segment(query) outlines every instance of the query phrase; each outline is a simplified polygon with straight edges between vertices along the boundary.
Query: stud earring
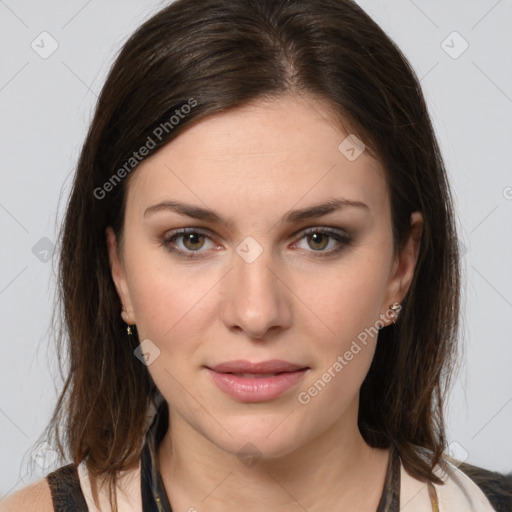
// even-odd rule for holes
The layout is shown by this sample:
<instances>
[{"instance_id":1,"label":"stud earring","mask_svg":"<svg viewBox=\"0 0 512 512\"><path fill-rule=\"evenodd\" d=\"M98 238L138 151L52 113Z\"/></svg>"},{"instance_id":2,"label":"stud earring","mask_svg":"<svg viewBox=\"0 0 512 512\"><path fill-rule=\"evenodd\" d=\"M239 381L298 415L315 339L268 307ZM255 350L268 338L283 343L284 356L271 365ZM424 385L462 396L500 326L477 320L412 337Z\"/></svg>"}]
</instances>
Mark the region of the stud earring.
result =
<instances>
[{"instance_id":1,"label":"stud earring","mask_svg":"<svg viewBox=\"0 0 512 512\"><path fill-rule=\"evenodd\" d=\"M396 319L398 315L398 313L402 308L401 304L400 304L397 302L396 302L388 307L393 311L393 324L397 323L396 322Z\"/></svg>"}]
</instances>

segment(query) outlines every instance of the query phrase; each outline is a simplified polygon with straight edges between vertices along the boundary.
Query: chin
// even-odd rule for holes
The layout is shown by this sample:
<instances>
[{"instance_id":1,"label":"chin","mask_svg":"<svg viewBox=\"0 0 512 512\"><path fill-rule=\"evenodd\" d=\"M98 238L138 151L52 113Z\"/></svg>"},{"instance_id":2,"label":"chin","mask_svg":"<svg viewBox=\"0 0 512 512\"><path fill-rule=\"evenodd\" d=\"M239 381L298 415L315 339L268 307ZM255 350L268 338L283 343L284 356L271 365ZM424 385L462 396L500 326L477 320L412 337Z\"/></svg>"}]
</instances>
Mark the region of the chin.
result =
<instances>
[{"instance_id":1,"label":"chin","mask_svg":"<svg viewBox=\"0 0 512 512\"><path fill-rule=\"evenodd\" d=\"M222 449L236 457L243 463L249 465L246 460L271 460L283 457L295 451L300 448L300 444L297 439L275 439L270 441L264 437L252 436L248 435L238 437L228 443L217 445Z\"/></svg>"},{"instance_id":2,"label":"chin","mask_svg":"<svg viewBox=\"0 0 512 512\"><path fill-rule=\"evenodd\" d=\"M282 421L289 413L263 418L247 418L222 422L226 430L211 432L202 432L207 438L221 449L241 459L245 457L254 457L260 459L274 459L288 455L301 447L305 441L303 429L296 428L290 423L286 424L288 420ZM211 430L210 425L206 430Z\"/></svg>"}]
</instances>

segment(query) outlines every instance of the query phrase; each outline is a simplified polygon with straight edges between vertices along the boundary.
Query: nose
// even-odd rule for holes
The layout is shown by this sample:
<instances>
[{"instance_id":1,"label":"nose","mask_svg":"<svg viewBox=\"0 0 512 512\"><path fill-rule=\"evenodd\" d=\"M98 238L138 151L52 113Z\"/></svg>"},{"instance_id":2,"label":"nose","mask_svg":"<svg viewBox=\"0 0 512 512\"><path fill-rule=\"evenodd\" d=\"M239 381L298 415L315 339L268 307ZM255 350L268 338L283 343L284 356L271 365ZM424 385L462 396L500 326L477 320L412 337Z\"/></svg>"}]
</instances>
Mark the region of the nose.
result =
<instances>
[{"instance_id":1,"label":"nose","mask_svg":"<svg viewBox=\"0 0 512 512\"><path fill-rule=\"evenodd\" d=\"M237 254L234 255L233 269L228 274L224 283L224 301L222 309L223 322L230 330L237 329L244 331L250 339L261 339L267 336L270 329L286 329L291 325L292 317L291 299L290 292L282 281L272 262L265 255L265 250L256 260L249 263Z\"/></svg>"}]
</instances>

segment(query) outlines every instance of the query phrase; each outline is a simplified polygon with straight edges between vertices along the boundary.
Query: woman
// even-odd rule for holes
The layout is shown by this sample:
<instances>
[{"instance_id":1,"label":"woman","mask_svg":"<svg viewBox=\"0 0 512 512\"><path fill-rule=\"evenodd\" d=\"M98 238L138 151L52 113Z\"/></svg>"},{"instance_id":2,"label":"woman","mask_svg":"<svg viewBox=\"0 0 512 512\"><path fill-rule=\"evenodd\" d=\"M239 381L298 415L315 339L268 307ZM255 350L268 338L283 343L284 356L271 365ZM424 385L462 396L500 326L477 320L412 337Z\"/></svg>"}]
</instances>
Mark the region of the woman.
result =
<instances>
[{"instance_id":1,"label":"woman","mask_svg":"<svg viewBox=\"0 0 512 512\"><path fill-rule=\"evenodd\" d=\"M382 31L357 5L348 0L177 0L140 27L123 48L108 77L81 154L63 228L60 279L70 358L69 374L47 433L68 463L4 503L5 510L117 510L170 511L289 510L428 511L494 510L479 486L443 457L446 441L442 406L456 351L460 280L452 199L443 164L418 81L403 55Z\"/></svg>"}]
</instances>

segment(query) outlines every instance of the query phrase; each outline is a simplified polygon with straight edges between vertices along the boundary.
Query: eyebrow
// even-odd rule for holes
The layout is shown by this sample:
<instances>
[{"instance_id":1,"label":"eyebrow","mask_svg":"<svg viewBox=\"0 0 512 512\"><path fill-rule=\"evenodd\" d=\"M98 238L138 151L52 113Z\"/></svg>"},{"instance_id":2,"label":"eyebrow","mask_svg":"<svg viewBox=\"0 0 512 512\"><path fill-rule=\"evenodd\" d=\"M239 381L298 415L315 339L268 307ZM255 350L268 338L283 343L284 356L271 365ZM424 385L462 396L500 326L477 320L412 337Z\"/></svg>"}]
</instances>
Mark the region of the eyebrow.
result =
<instances>
[{"instance_id":1,"label":"eyebrow","mask_svg":"<svg viewBox=\"0 0 512 512\"><path fill-rule=\"evenodd\" d=\"M369 206L360 201L356 201L343 198L333 198L323 203L300 209L292 210L288 211L283 217L281 222L290 223L297 223L304 220L321 217L334 212L350 207L360 208L369 211ZM209 209L177 201L164 201L147 208L144 213L144 217L162 211L170 211L185 216L210 222L219 224L230 228L233 224L220 216L220 215Z\"/></svg>"}]
</instances>

